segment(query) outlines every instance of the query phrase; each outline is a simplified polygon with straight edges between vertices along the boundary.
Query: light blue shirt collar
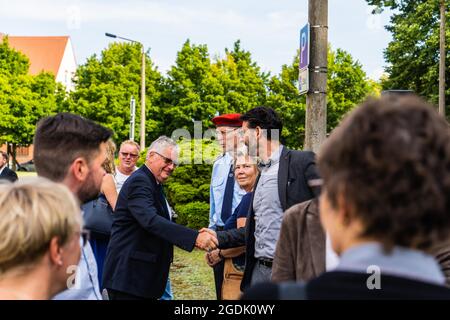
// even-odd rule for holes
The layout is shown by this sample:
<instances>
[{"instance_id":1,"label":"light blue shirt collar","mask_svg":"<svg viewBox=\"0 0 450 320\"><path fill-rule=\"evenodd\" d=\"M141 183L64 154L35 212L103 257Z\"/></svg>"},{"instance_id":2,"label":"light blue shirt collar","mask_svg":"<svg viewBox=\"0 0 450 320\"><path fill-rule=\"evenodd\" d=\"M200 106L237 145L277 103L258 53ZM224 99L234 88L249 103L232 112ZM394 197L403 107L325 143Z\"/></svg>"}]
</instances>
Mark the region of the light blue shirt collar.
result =
<instances>
[{"instance_id":1,"label":"light blue shirt collar","mask_svg":"<svg viewBox=\"0 0 450 320\"><path fill-rule=\"evenodd\" d=\"M283 146L283 145L280 144L278 148L279 149L273 150L273 151L269 159L271 160L272 164L275 163L277 163L280 159Z\"/></svg>"},{"instance_id":2,"label":"light blue shirt collar","mask_svg":"<svg viewBox=\"0 0 450 320\"><path fill-rule=\"evenodd\" d=\"M437 262L434 257L423 252L416 250L396 246L389 254L385 253L381 245L376 242L372 242L352 247L344 252L341 256L336 271L347 271L368 273L368 266L376 266L380 268L381 274L404 277L419 281L443 285L445 284L445 278Z\"/></svg>"}]
</instances>

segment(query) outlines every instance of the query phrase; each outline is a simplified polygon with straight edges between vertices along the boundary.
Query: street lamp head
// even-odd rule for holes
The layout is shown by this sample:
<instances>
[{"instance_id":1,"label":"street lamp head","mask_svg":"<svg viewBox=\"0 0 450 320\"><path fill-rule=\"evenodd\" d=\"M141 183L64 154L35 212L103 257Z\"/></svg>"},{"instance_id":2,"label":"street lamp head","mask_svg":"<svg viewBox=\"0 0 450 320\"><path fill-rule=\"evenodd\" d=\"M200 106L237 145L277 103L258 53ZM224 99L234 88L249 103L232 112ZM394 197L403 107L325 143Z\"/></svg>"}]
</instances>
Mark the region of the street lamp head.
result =
<instances>
[{"instance_id":1,"label":"street lamp head","mask_svg":"<svg viewBox=\"0 0 450 320\"><path fill-rule=\"evenodd\" d=\"M105 33L105 35L108 37L117 38L117 36L113 34L109 33Z\"/></svg>"}]
</instances>

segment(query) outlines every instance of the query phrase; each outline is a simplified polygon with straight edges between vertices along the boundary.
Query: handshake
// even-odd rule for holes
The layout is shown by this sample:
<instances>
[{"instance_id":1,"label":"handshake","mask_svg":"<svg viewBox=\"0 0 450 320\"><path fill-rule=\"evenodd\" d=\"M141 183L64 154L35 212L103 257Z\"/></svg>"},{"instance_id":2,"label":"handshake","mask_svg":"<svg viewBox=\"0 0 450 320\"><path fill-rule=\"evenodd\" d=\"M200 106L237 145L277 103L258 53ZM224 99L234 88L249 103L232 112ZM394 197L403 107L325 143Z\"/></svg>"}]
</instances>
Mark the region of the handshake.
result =
<instances>
[{"instance_id":1,"label":"handshake","mask_svg":"<svg viewBox=\"0 0 450 320\"><path fill-rule=\"evenodd\" d=\"M217 236L216 232L210 229L206 228L202 228L199 232L199 233L196 240L195 246L200 249L210 252L218 247L218 243Z\"/></svg>"}]
</instances>

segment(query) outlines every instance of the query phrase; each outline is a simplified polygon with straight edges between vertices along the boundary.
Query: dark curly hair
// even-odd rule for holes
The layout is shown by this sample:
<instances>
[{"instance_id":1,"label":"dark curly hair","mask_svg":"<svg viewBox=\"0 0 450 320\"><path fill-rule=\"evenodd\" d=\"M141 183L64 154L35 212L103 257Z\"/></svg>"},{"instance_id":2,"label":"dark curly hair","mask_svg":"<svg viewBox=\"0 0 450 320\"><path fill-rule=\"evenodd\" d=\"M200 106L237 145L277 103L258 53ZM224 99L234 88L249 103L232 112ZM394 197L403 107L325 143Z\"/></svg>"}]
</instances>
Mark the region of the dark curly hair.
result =
<instances>
[{"instance_id":1,"label":"dark curly hair","mask_svg":"<svg viewBox=\"0 0 450 320\"><path fill-rule=\"evenodd\" d=\"M271 108L264 106L260 106L252 109L248 111L240 117L240 120L248 122L249 128L255 128L258 126L262 129L266 130L268 140L275 138L272 134L271 130L278 130L278 138L281 137L281 133L283 127L281 119L277 113Z\"/></svg>"},{"instance_id":2,"label":"dark curly hair","mask_svg":"<svg viewBox=\"0 0 450 320\"><path fill-rule=\"evenodd\" d=\"M324 144L318 157L318 167L323 180L323 187L332 206L336 208L338 203L338 196L342 196L351 209L351 214L362 222L365 229L361 236L374 238L381 242L387 251L395 245L419 249L428 249L437 242L448 238L450 234L450 133L448 124L435 110L432 106L416 96L389 96L379 99L370 99L365 102L343 121Z\"/></svg>"}]
</instances>

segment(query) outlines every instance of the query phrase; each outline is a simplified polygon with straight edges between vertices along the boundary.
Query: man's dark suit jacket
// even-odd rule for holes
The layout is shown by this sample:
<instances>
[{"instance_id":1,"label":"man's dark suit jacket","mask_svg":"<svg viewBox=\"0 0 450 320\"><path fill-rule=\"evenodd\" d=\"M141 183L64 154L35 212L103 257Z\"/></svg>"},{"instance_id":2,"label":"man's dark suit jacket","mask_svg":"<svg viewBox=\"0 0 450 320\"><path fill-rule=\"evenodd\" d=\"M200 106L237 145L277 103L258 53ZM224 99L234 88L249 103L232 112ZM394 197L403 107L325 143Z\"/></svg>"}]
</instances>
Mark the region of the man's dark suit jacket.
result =
<instances>
[{"instance_id":1,"label":"man's dark suit jacket","mask_svg":"<svg viewBox=\"0 0 450 320\"><path fill-rule=\"evenodd\" d=\"M192 251L195 245L198 232L172 222L163 202L158 194L158 187L156 179L145 164L127 179L122 188L119 195L114 216L110 242L108 247L104 265L103 278L104 287L136 296L146 298L160 298L165 290L170 264L173 259L173 244L187 251Z\"/></svg>"},{"instance_id":2,"label":"man's dark suit jacket","mask_svg":"<svg viewBox=\"0 0 450 320\"><path fill-rule=\"evenodd\" d=\"M12 170L7 167L5 167L0 175L0 179L5 179L11 181L9 182L14 182L19 179L18 178L17 174Z\"/></svg>"},{"instance_id":3,"label":"man's dark suit jacket","mask_svg":"<svg viewBox=\"0 0 450 320\"><path fill-rule=\"evenodd\" d=\"M307 151L296 151L283 147L280 157L278 176L278 191L281 204L283 211L298 203L311 199L319 194L315 194L312 188L308 185L308 181L319 178L315 165L315 156L313 152ZM253 205L253 199L250 207L246 222L246 227L232 230L217 232L219 243L219 248L228 248L246 245L246 262L243 279L241 283L241 291L250 285L252 273L256 262L254 255L255 251L255 239L254 235L255 229L255 223Z\"/></svg>"}]
</instances>

